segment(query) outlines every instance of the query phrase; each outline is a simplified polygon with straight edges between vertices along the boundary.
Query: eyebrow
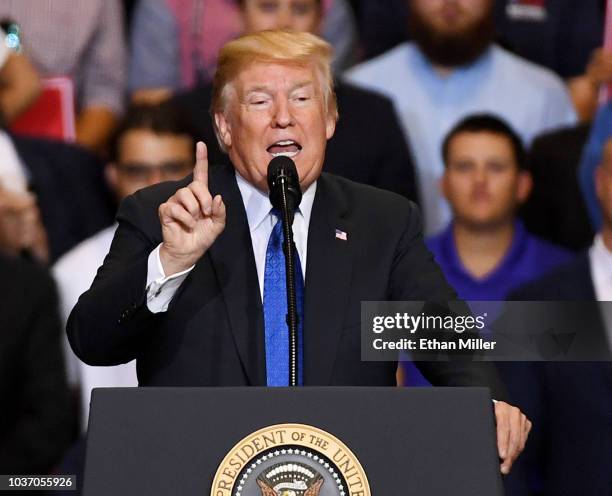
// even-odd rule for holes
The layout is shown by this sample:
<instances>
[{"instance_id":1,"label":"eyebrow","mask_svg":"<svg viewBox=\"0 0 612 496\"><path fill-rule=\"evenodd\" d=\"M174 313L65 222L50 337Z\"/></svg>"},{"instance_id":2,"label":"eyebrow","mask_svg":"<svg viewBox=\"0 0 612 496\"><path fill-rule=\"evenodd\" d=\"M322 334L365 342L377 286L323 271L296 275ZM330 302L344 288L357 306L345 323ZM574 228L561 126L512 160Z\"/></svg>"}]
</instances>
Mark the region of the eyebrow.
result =
<instances>
[{"instance_id":1,"label":"eyebrow","mask_svg":"<svg viewBox=\"0 0 612 496\"><path fill-rule=\"evenodd\" d=\"M260 84L262 85L257 85L250 87L246 90L245 95L247 95L258 92L271 93L270 88L264 84ZM313 81L309 80L297 83L290 88L289 92L292 92L298 89L305 87L314 85Z\"/></svg>"}]
</instances>

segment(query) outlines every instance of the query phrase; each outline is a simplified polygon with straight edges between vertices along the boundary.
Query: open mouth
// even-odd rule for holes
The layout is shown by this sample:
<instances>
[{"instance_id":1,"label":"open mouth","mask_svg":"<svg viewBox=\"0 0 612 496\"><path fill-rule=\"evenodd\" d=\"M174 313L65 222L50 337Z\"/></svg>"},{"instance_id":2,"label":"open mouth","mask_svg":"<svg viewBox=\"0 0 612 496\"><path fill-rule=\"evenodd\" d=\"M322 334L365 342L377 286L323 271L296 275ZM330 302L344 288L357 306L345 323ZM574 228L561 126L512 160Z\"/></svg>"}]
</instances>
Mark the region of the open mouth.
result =
<instances>
[{"instance_id":1,"label":"open mouth","mask_svg":"<svg viewBox=\"0 0 612 496\"><path fill-rule=\"evenodd\" d=\"M301 151L302 147L299 143L293 140L282 140L276 142L267 148L267 152L271 154L274 157L281 156L285 156L291 158L295 157Z\"/></svg>"}]
</instances>

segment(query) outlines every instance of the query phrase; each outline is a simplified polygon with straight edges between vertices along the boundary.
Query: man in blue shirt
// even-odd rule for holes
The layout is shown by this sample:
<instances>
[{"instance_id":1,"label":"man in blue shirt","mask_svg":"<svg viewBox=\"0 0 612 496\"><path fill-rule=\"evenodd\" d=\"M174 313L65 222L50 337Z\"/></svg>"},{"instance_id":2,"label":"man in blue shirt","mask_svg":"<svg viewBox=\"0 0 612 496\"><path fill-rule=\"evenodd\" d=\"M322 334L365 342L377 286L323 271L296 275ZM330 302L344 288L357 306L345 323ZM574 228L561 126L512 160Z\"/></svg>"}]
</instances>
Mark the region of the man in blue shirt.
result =
<instances>
[{"instance_id":1,"label":"man in blue shirt","mask_svg":"<svg viewBox=\"0 0 612 496\"><path fill-rule=\"evenodd\" d=\"M393 100L414 152L418 171L427 234L437 233L449 222L450 213L437 188L437 182L444 169L439 153L443 138L459 120L472 113L489 112L502 117L519 131L523 143L527 144L537 135L550 129L573 124L576 118L570 97L562 81L552 72L510 53L492 42L494 35L492 0L452 1L411 0L409 4L411 33L415 41L403 44L376 58L360 65L348 72L348 79L352 82L383 93Z\"/></svg>"},{"instance_id":2,"label":"man in blue shirt","mask_svg":"<svg viewBox=\"0 0 612 496\"><path fill-rule=\"evenodd\" d=\"M453 220L443 232L429 239L427 244L448 280L462 298L470 300L503 300L509 291L540 276L551 269L571 259L570 252L528 233L516 216L517 209L527 198L531 189L531 177L525 169L525 154L520 139L512 129L501 120L491 115L482 114L467 117L450 132L443 144L444 173L440 182L442 194L449 203L453 214Z\"/></svg>"}]
</instances>

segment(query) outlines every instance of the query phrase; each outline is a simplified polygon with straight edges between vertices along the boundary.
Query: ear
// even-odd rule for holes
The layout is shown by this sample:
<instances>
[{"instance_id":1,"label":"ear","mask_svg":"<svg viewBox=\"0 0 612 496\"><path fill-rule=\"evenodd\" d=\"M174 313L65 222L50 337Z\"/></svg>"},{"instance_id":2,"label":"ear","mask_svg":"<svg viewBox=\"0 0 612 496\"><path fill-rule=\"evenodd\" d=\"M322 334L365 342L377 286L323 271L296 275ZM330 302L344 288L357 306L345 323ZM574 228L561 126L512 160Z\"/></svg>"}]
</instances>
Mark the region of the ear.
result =
<instances>
[{"instance_id":1,"label":"ear","mask_svg":"<svg viewBox=\"0 0 612 496\"><path fill-rule=\"evenodd\" d=\"M531 193L533 186L533 180L531 175L528 171L524 171L524 170L519 172L517 187L517 200L519 204L523 204L528 198Z\"/></svg>"},{"instance_id":2,"label":"ear","mask_svg":"<svg viewBox=\"0 0 612 496\"><path fill-rule=\"evenodd\" d=\"M231 126L226 116L222 113L215 113L214 117L215 121L221 140L227 149L231 148L232 144L232 137Z\"/></svg>"},{"instance_id":3,"label":"ear","mask_svg":"<svg viewBox=\"0 0 612 496\"><path fill-rule=\"evenodd\" d=\"M336 119L335 119L330 115L329 114L326 118L326 136L327 140L331 139L333 136L335 131L336 125Z\"/></svg>"},{"instance_id":4,"label":"ear","mask_svg":"<svg viewBox=\"0 0 612 496\"><path fill-rule=\"evenodd\" d=\"M104 170L105 180L106 178L107 183L113 191L116 191L118 182L117 173L118 173L116 165L114 162L108 162Z\"/></svg>"},{"instance_id":5,"label":"ear","mask_svg":"<svg viewBox=\"0 0 612 496\"><path fill-rule=\"evenodd\" d=\"M448 201L448 193L446 177L446 173L443 173L438 180L438 189L441 195Z\"/></svg>"},{"instance_id":6,"label":"ear","mask_svg":"<svg viewBox=\"0 0 612 496\"><path fill-rule=\"evenodd\" d=\"M596 195L600 203L604 197L605 192L604 191L605 178L603 176L605 172L602 164L597 166L594 172L594 176Z\"/></svg>"}]
</instances>

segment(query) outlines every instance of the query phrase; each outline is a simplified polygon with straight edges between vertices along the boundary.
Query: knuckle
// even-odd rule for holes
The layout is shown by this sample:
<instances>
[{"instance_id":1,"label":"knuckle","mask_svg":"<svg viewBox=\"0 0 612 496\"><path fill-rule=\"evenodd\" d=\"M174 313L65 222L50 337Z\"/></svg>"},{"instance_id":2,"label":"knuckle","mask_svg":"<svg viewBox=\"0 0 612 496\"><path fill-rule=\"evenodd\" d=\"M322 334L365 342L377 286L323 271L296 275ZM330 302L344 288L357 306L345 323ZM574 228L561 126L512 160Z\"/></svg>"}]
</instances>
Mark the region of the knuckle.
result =
<instances>
[{"instance_id":1,"label":"knuckle","mask_svg":"<svg viewBox=\"0 0 612 496\"><path fill-rule=\"evenodd\" d=\"M182 201L186 200L187 199L191 196L191 190L187 187L183 188L182 188L177 191L178 198Z\"/></svg>"}]
</instances>

